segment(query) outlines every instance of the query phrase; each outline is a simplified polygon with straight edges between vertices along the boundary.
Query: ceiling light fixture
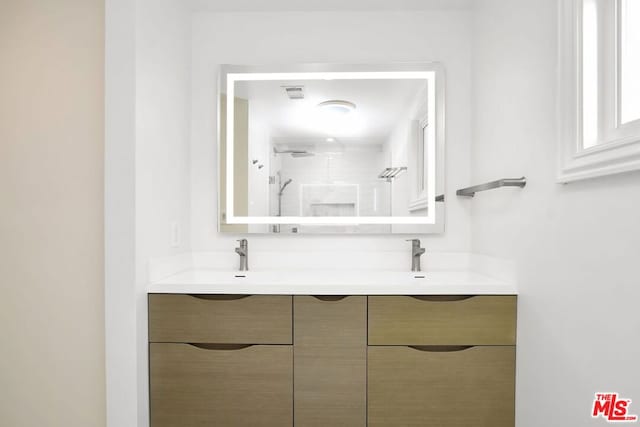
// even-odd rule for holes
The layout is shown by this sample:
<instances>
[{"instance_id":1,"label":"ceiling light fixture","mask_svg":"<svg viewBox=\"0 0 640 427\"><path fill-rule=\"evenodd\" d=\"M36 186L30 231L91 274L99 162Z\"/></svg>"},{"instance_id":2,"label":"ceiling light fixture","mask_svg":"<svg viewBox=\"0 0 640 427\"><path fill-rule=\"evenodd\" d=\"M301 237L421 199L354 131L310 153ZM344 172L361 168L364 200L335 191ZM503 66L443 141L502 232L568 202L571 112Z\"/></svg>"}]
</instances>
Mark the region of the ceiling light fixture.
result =
<instances>
[{"instance_id":1,"label":"ceiling light fixture","mask_svg":"<svg viewBox=\"0 0 640 427\"><path fill-rule=\"evenodd\" d=\"M317 130L334 138L338 137L355 136L362 131L363 125L363 119L356 110L356 105L352 102L344 100L328 100L317 104L316 110L317 114L311 116L313 125Z\"/></svg>"},{"instance_id":2,"label":"ceiling light fixture","mask_svg":"<svg viewBox=\"0 0 640 427\"><path fill-rule=\"evenodd\" d=\"M324 111L331 112L329 113L336 114L345 115L350 113L356 109L356 105L351 102L343 100L330 100L319 103L318 107Z\"/></svg>"}]
</instances>

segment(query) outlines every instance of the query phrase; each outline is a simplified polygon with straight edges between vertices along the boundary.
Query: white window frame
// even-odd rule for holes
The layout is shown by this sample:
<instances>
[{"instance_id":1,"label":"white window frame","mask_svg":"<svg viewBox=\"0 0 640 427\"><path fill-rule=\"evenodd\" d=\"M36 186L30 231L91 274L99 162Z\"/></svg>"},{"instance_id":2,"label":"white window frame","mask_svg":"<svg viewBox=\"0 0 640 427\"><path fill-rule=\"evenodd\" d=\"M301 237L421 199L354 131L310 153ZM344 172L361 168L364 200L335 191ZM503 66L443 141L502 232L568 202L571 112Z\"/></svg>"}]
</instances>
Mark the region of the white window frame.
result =
<instances>
[{"instance_id":1,"label":"white window frame","mask_svg":"<svg viewBox=\"0 0 640 427\"><path fill-rule=\"evenodd\" d=\"M600 75L598 86L598 144L583 149L582 126L583 97L582 92L583 75L582 38L583 0L561 0L559 18L559 78L558 85L560 122L558 140L558 152L559 156L557 180L562 183L631 171L640 169L640 120L622 124L619 119L620 97L620 51L620 15L619 11L622 0L611 0L611 9L605 11L613 18L608 21L611 26L598 29L602 31L600 38L601 50L598 61Z\"/></svg>"},{"instance_id":2,"label":"white window frame","mask_svg":"<svg viewBox=\"0 0 640 427\"><path fill-rule=\"evenodd\" d=\"M413 156L409 156L415 158L413 167L415 168L415 181L411 186L410 191L414 194L410 202L408 207L409 211L415 211L427 208L428 204L428 179L427 166L429 163L428 154L429 156L428 143L430 138L434 137L429 127L428 114L428 110L424 117L419 120L415 120L416 132L416 143L410 145L415 151Z\"/></svg>"}]
</instances>

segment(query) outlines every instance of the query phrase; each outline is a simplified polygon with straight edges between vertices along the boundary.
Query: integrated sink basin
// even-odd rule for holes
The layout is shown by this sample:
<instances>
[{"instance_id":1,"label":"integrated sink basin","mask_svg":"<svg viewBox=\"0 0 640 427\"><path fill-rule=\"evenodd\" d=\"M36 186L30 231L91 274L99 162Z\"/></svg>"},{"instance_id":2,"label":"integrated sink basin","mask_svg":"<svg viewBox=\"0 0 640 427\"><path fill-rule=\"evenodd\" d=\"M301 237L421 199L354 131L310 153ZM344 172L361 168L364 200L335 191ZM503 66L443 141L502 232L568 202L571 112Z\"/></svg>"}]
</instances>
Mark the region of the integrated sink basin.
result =
<instances>
[{"instance_id":1,"label":"integrated sink basin","mask_svg":"<svg viewBox=\"0 0 640 427\"><path fill-rule=\"evenodd\" d=\"M464 295L468 294L479 295L514 295L516 291L513 285L482 274L468 271L429 271L423 272L381 271L369 270L365 271L345 270L281 270L231 271L208 269L196 269L182 272L152 283L149 287L149 293L239 294L357 295L433 295L437 294Z\"/></svg>"}]
</instances>

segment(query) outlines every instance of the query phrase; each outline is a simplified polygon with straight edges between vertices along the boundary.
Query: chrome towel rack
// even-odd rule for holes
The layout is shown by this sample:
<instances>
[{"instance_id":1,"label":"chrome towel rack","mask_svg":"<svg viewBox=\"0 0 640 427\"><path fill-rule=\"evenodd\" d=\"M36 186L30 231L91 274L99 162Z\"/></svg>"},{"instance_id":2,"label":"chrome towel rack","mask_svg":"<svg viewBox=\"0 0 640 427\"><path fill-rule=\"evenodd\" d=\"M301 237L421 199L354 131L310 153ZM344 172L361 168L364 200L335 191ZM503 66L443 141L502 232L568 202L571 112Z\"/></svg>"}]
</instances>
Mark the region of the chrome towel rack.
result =
<instances>
[{"instance_id":1,"label":"chrome towel rack","mask_svg":"<svg viewBox=\"0 0 640 427\"><path fill-rule=\"evenodd\" d=\"M474 186L469 187L457 190L456 195L460 196L473 197L476 192L484 191L502 187L524 187L526 184L526 180L525 176L520 178L505 178Z\"/></svg>"},{"instance_id":2,"label":"chrome towel rack","mask_svg":"<svg viewBox=\"0 0 640 427\"><path fill-rule=\"evenodd\" d=\"M388 167L390 168L385 168L378 176L379 179L383 179L387 182L393 182L394 179L399 176L403 173L407 171L407 167Z\"/></svg>"}]
</instances>

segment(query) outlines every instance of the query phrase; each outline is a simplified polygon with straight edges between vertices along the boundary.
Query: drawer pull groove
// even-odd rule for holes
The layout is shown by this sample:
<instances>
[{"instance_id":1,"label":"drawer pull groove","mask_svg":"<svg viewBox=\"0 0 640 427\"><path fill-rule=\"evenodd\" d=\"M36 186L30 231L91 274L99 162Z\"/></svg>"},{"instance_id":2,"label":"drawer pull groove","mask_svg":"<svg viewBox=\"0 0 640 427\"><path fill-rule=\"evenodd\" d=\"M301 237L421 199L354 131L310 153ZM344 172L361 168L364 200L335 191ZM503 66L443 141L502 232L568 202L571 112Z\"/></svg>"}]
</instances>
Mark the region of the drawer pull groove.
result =
<instances>
[{"instance_id":1,"label":"drawer pull groove","mask_svg":"<svg viewBox=\"0 0 640 427\"><path fill-rule=\"evenodd\" d=\"M218 295L204 294L188 294L193 298L205 300L222 301L227 301L238 300L246 298L252 295L234 294L222 294Z\"/></svg>"},{"instance_id":2,"label":"drawer pull groove","mask_svg":"<svg viewBox=\"0 0 640 427\"><path fill-rule=\"evenodd\" d=\"M227 350L225 351L239 350L247 348L254 346L253 344L219 344L197 343L188 343L188 345L195 347L199 349L208 350Z\"/></svg>"},{"instance_id":3,"label":"drawer pull groove","mask_svg":"<svg viewBox=\"0 0 640 427\"><path fill-rule=\"evenodd\" d=\"M423 301L436 302L443 302L462 301L470 299L476 296L472 295L412 295L411 297L415 299Z\"/></svg>"},{"instance_id":4,"label":"drawer pull groove","mask_svg":"<svg viewBox=\"0 0 640 427\"><path fill-rule=\"evenodd\" d=\"M313 295L313 297L321 301L330 302L335 301L339 301L344 299L348 297L345 295Z\"/></svg>"},{"instance_id":5,"label":"drawer pull groove","mask_svg":"<svg viewBox=\"0 0 640 427\"><path fill-rule=\"evenodd\" d=\"M427 352L455 352L462 351L475 347L473 346L447 345L432 345L434 346L429 345L425 346L418 345L414 346L407 346L415 350Z\"/></svg>"}]
</instances>

